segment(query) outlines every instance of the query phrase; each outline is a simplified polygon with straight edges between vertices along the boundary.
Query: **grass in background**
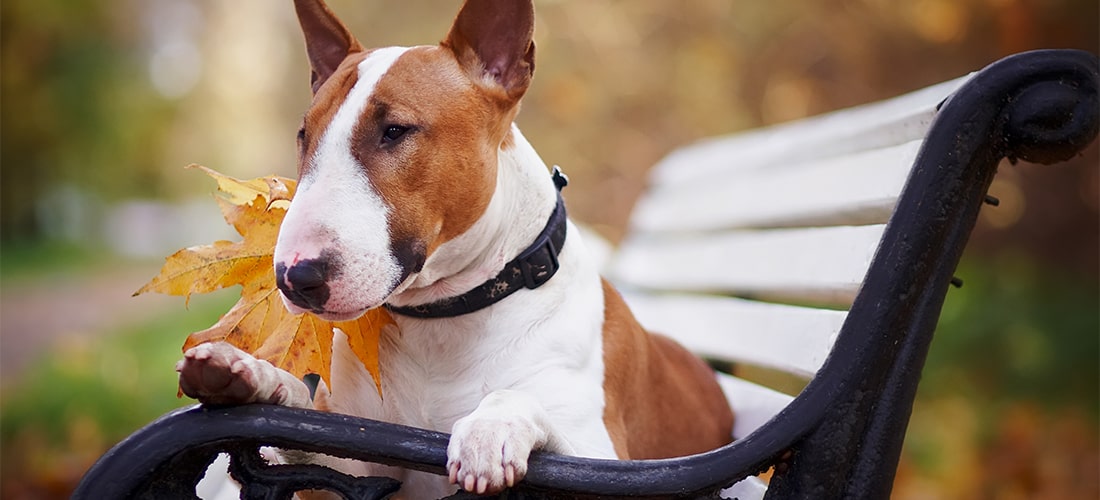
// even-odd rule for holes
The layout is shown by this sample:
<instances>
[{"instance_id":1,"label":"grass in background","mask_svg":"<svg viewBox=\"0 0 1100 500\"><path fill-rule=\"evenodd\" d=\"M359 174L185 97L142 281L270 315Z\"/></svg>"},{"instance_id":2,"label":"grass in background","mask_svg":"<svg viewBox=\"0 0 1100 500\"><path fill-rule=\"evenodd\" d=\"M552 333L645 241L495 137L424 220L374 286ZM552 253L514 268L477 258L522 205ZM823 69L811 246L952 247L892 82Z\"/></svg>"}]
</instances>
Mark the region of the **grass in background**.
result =
<instances>
[{"instance_id":1,"label":"grass in background","mask_svg":"<svg viewBox=\"0 0 1100 500\"><path fill-rule=\"evenodd\" d=\"M84 271L92 267L119 262L121 258L116 256L106 249L92 247L85 244L50 241L31 244L22 244L5 242L0 250L0 273L6 285L10 285L13 280L35 279L45 275L52 274Z\"/></svg>"},{"instance_id":2,"label":"grass in background","mask_svg":"<svg viewBox=\"0 0 1100 500\"><path fill-rule=\"evenodd\" d=\"M0 492L4 498L66 498L84 472L102 453L129 434L169 410L193 403L189 398L177 399L177 379L173 367L181 355L180 347L187 334L207 327L231 306L234 296L220 295L192 298L189 311L184 309L110 335L88 335L59 345L14 381L5 381L0 407L0 455L3 465L0 475Z\"/></svg>"}]
</instances>

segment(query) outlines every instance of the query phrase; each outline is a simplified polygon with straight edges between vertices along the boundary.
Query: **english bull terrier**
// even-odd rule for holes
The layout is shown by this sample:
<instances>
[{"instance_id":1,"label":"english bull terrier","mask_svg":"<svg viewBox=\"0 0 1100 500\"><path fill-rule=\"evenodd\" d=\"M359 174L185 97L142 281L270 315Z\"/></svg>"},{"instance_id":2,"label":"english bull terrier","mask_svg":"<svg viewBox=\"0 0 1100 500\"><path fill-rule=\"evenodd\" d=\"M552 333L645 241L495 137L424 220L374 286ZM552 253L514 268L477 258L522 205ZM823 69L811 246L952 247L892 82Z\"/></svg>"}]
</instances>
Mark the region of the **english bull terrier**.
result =
<instances>
[{"instance_id":1,"label":"english bull terrier","mask_svg":"<svg viewBox=\"0 0 1100 500\"><path fill-rule=\"evenodd\" d=\"M530 451L537 449L578 456L629 459L672 457L707 451L730 442L733 416L710 368L669 339L643 331L618 293L600 277L575 228L567 219L559 191L565 179L547 167L513 122L534 71L534 11L530 0L467 0L442 43L436 46L364 48L321 0L294 0L311 66L313 99L298 135L299 187L282 225L274 253L277 281L287 308L335 321L353 320L371 308L388 307L396 324L383 330L379 348L382 394L339 331L334 341L330 388L322 384L313 400L303 381L226 343L204 344L188 350L178 366L182 391L204 403L269 403L343 413L451 433L447 466L449 477L318 456L308 457L354 475L385 474L402 480L404 498L434 498L455 492L455 486L478 494L495 493L523 479Z\"/></svg>"}]
</instances>

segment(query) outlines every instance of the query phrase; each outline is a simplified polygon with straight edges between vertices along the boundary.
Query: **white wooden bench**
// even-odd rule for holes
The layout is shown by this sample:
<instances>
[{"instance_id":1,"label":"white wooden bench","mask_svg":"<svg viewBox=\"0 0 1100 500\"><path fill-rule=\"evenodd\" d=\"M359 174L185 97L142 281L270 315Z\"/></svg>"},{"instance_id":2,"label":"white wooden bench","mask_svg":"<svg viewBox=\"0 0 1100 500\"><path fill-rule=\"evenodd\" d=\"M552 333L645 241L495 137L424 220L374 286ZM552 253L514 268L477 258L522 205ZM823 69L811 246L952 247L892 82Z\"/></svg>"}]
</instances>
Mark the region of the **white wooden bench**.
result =
<instances>
[{"instance_id":1,"label":"white wooden bench","mask_svg":"<svg viewBox=\"0 0 1100 500\"><path fill-rule=\"evenodd\" d=\"M780 370L809 379L819 370L834 342L868 267L938 105L970 77L962 77L893 99L739 135L717 138L675 151L654 168L648 190L637 203L627 237L607 264L606 275L620 287L641 322L651 329L668 334L704 357ZM751 408L740 409L735 435L743 437L773 416L794 397L740 382L730 382L735 397Z\"/></svg>"},{"instance_id":2,"label":"white wooden bench","mask_svg":"<svg viewBox=\"0 0 1100 500\"><path fill-rule=\"evenodd\" d=\"M821 367L839 333L926 134L942 102L971 77L966 76L888 100L777 126L709 140L674 151L652 170L649 185L634 209L626 239L607 261L605 274L621 289L641 323L649 329L669 335L704 358L777 370L810 380ZM724 374L719 377L737 416L733 436L742 439L772 418L792 401L795 396ZM764 483L749 480L739 488L740 497L763 495Z\"/></svg>"},{"instance_id":3,"label":"white wooden bench","mask_svg":"<svg viewBox=\"0 0 1100 500\"><path fill-rule=\"evenodd\" d=\"M627 239L607 260L607 274L623 291L643 325L672 336L706 358L771 368L810 380L797 397L725 375L720 378L737 416L734 443L713 452L678 459L646 461L591 460L535 452L526 480L507 498L699 498L724 490L728 498L888 498L923 361L954 270L1001 157L1053 164L1075 155L1097 136L1097 56L1077 51L1041 51L1006 58L980 72L889 100L776 127L706 141L674 152L654 169L650 187L636 206ZM257 460L259 446L295 448L443 473L447 435L337 415L259 405L230 408L193 408L166 415L113 448L87 473L74 499L188 496L216 453L228 451L249 498L286 498L294 489L326 487L356 498L383 498L398 485L383 478L352 478L315 466L269 466ZM768 486L751 476L773 466L775 471Z\"/></svg>"},{"instance_id":4,"label":"white wooden bench","mask_svg":"<svg viewBox=\"0 0 1100 500\"><path fill-rule=\"evenodd\" d=\"M831 351L870 266L929 131L943 102L972 78L974 73L891 99L794 122L725 137L714 138L674 151L651 171L649 186L635 207L626 239L607 261L605 274L621 288L639 320L649 329L667 334L705 358L777 370L809 380L816 375ZM736 413L734 438L745 438L788 406L795 396L725 374L719 378ZM738 488L739 498L764 496L763 483L749 479Z\"/></svg>"}]
</instances>

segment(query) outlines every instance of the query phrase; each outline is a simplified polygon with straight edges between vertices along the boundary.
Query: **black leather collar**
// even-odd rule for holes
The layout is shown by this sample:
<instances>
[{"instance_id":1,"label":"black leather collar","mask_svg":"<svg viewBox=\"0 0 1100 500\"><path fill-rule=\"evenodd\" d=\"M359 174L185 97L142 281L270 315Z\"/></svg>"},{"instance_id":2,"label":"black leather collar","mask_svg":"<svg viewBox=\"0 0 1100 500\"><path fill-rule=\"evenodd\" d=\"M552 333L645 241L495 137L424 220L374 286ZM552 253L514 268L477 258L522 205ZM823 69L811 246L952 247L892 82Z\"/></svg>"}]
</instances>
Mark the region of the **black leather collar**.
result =
<instances>
[{"instance_id":1,"label":"black leather collar","mask_svg":"<svg viewBox=\"0 0 1100 500\"><path fill-rule=\"evenodd\" d=\"M569 181L556 165L551 176L558 191L556 205L545 227L532 244L517 257L506 264L498 275L460 296L450 297L433 303L411 306L385 306L391 313L418 318L442 318L459 316L480 310L496 303L523 288L534 289L546 283L559 269L558 257L565 242L567 221L566 211L560 191Z\"/></svg>"}]
</instances>

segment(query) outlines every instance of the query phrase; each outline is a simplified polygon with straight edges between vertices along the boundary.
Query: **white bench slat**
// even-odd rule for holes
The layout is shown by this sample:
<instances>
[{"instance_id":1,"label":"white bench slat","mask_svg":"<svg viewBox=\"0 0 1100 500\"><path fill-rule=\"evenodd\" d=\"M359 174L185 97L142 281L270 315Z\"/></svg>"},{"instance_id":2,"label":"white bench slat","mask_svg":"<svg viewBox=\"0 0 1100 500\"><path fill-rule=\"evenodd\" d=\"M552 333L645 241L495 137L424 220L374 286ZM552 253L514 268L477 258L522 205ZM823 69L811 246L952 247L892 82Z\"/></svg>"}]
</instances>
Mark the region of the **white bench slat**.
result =
<instances>
[{"instance_id":1,"label":"white bench slat","mask_svg":"<svg viewBox=\"0 0 1100 500\"><path fill-rule=\"evenodd\" d=\"M900 144L920 139L930 124L938 104L947 96L969 79L970 75L919 90L888 100L838 111L794 122L707 140L675 151L656 165L651 175L653 185L663 185L710 177L719 172L735 169L751 169L785 165L811 159L843 155L848 153Z\"/></svg>"},{"instance_id":2,"label":"white bench slat","mask_svg":"<svg viewBox=\"0 0 1100 500\"><path fill-rule=\"evenodd\" d=\"M717 296L681 294L654 295L637 293L625 293L624 297L639 321L647 330L667 335L697 354L714 359L747 363L780 370L809 378L820 368L846 316L846 312L767 303Z\"/></svg>"},{"instance_id":3,"label":"white bench slat","mask_svg":"<svg viewBox=\"0 0 1100 500\"><path fill-rule=\"evenodd\" d=\"M763 498L767 491L768 485L755 476L750 476L728 488L721 491L719 497L723 499L736 500L759 500Z\"/></svg>"},{"instance_id":4,"label":"white bench slat","mask_svg":"<svg viewBox=\"0 0 1100 500\"><path fill-rule=\"evenodd\" d=\"M794 397L723 373L718 373L718 381L729 401L737 401L733 435L735 439L743 438L761 426L786 406ZM745 500L758 500L764 498L768 485L753 475L723 490L719 498Z\"/></svg>"},{"instance_id":5,"label":"white bench slat","mask_svg":"<svg viewBox=\"0 0 1100 500\"><path fill-rule=\"evenodd\" d=\"M724 373L717 374L719 384L722 388L728 400L737 402L733 434L735 439L740 439L745 437L765 423L790 403L795 397Z\"/></svg>"},{"instance_id":6,"label":"white bench slat","mask_svg":"<svg viewBox=\"0 0 1100 500\"><path fill-rule=\"evenodd\" d=\"M680 182L662 189L656 186L639 200L631 219L632 231L647 233L706 231L732 228L809 226L818 225L860 225L886 222L902 189L921 144L919 140L894 146L794 165L788 168L746 172L737 170L715 176L705 182Z\"/></svg>"},{"instance_id":7,"label":"white bench slat","mask_svg":"<svg viewBox=\"0 0 1100 500\"><path fill-rule=\"evenodd\" d=\"M885 224L812 228L734 231L701 236L685 235L678 237L648 238L634 237L625 242L609 267L609 278L618 284L650 290L715 292L793 302L815 302L849 306L866 272Z\"/></svg>"}]
</instances>

